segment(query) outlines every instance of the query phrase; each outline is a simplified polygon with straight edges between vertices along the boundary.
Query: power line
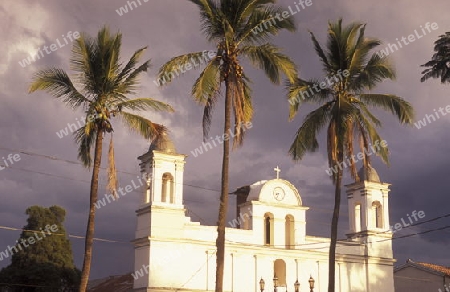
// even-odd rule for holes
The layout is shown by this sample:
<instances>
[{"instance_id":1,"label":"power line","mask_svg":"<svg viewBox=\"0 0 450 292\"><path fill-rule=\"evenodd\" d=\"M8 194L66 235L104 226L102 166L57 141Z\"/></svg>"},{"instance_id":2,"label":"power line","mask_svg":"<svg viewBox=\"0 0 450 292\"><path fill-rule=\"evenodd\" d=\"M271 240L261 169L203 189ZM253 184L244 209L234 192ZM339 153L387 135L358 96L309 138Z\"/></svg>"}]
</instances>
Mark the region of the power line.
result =
<instances>
[{"instance_id":1,"label":"power line","mask_svg":"<svg viewBox=\"0 0 450 292\"><path fill-rule=\"evenodd\" d=\"M78 181L86 183L90 183L89 181L76 179L71 178L52 174L22 168L14 167L10 166L12 167L9 168L16 169L28 172L36 173L49 176L65 179L74 181ZM450 213L445 215L440 216L424 221L409 225L409 226L402 228L403 229L410 227L421 225L426 223L438 220L443 218L450 217ZM309 220L309 222L314 222L325 225L330 225L319 221ZM385 231L375 233L377 234L381 234L386 233L391 231L392 230L387 230ZM201 202L192 200L184 199L185 201L189 201L198 203L202 203ZM78 237L74 235L72 236L75 238L85 238L83 237ZM357 235L357 237L362 237L365 235ZM201 220L202 218L196 214ZM137 193L139 193L135 191L131 191ZM393 241L396 238L392 238ZM416 234L410 234L413 235L418 235ZM1 146L0 149L2 148ZM198 187L201 188L203 187Z\"/></svg>"},{"instance_id":2,"label":"power line","mask_svg":"<svg viewBox=\"0 0 450 292\"><path fill-rule=\"evenodd\" d=\"M386 239L383 239L375 241L371 241L371 243L375 243L405 238L437 231L442 231L450 228L450 224L442 227L437 228L409 234ZM420 225L430 222L436 221L443 218L450 217L450 213L443 215L421 222L404 227L403 229ZM295 244L289 246L305 246L305 245L309 246L321 244L324 244L324 242L315 242L317 243ZM233 243L249 245L260 247L266 245L251 244L239 242L227 241ZM390 230L380 232L376 232L375 235L382 234L392 231ZM273 247L283 247L286 245L270 245ZM310 248L313 249L323 249L329 247L321 247L319 248ZM355 237L365 237L365 235L358 235ZM346 241L346 239L339 239L338 241Z\"/></svg>"},{"instance_id":3,"label":"power line","mask_svg":"<svg viewBox=\"0 0 450 292\"><path fill-rule=\"evenodd\" d=\"M60 158L53 156L41 154L35 152L27 151L0 146L0 149L14 152L21 153L26 155L39 157L56 161L60 161L68 163L74 165L78 165L83 166L83 164L79 162ZM27 172L35 173L48 176L53 177L69 180L82 182L90 184L90 181L71 178L63 176L47 173L39 171L31 170L14 166L8 166L8 168L15 169ZM183 183L184 186L196 188L220 193L220 191L215 189L208 188L190 184ZM332 213L332 211L327 209L312 207L311 210L317 210L320 212ZM121 170L117 170L118 173L121 173L135 176L139 174ZM187 199L183 199L186 201L191 202L202 203L206 202L196 201ZM215 202L219 202L219 198L214 198ZM100 167L101 169L106 170L106 167ZM318 223L325 225L330 225L325 223ZM319 222L317 221L309 220L312 222ZM341 215L347 217L349 215Z\"/></svg>"},{"instance_id":4,"label":"power line","mask_svg":"<svg viewBox=\"0 0 450 292\"><path fill-rule=\"evenodd\" d=\"M450 228L450 224L445 226L414 233L396 237L385 239L375 241L371 241L371 243L383 242L385 241L406 238L413 236L418 235L429 233L437 231L441 231ZM5 226L0 226L0 229L12 230L23 231L31 231L35 232L37 230L28 230L20 228L9 227ZM130 244L130 242L121 241L113 240L98 238L94 238L94 240L115 243L125 243ZM295 244L290 246L308 246L320 244L326 244L326 242L317 242L315 243ZM239 244L255 246L260 247L266 245L253 244L231 241L227 240L227 242ZM68 234L68 236L74 238L83 239L86 237ZM450 216L450 214L446 214L449 216L439 216L435 218L442 218ZM284 246L286 245L272 245L271 247ZM318 249L329 248L327 247L316 248ZM436 221L431 219L427 222ZM341 239L340 241L345 241L345 239ZM421 224L426 223L425 221ZM56 234L59 235L64 235L62 234ZM404 228L411 227L408 226ZM311 249L316 249L315 247ZM420 224L415 224L418 225Z\"/></svg>"},{"instance_id":5,"label":"power line","mask_svg":"<svg viewBox=\"0 0 450 292\"><path fill-rule=\"evenodd\" d=\"M11 227L7 226L0 226L0 229L16 231L21 231L32 232L36 233L37 232L42 232L39 230L32 230L20 228ZM129 243L131 242L120 241L107 239L99 238L94 238L95 241L107 242L114 243ZM67 234L67 235L68 237L80 239L85 239L85 237L83 236L74 235L70 234ZM65 236L66 234L62 233L53 233L52 231L51 235L56 235Z\"/></svg>"},{"instance_id":6,"label":"power line","mask_svg":"<svg viewBox=\"0 0 450 292\"><path fill-rule=\"evenodd\" d=\"M78 161L74 161L60 158L55 156L46 155L24 150L8 148L6 147L0 146L0 150L5 150L17 153L26 154L24 155L39 157L55 161L59 161L67 163L74 165L79 165L84 167L84 165ZM183 183L183 185L210 191L219 192L220 194L220 191L218 190L189 184ZM135 176L140 174L130 172L121 170L117 170L118 173L121 173ZM105 167L100 167L100 169L104 170L108 169ZM14 168L18 169L19 168L8 166L8 168Z\"/></svg>"},{"instance_id":7,"label":"power line","mask_svg":"<svg viewBox=\"0 0 450 292\"><path fill-rule=\"evenodd\" d=\"M0 285L16 286L31 287L48 288L53 288L49 286L45 286L35 285L27 284L11 283L0 283Z\"/></svg>"},{"instance_id":8,"label":"power line","mask_svg":"<svg viewBox=\"0 0 450 292\"><path fill-rule=\"evenodd\" d=\"M52 177L54 177L68 180L81 182L85 183L90 184L90 181L77 179L72 178L53 174L43 172L39 171L31 170L14 166L10 166L9 168L15 169L27 172L35 173ZM190 202L202 204L207 203L206 201L199 201L187 199L183 198L183 201L188 202ZM326 223L314 220L307 220L310 222L315 222L315 223L329 226L330 224L331 223ZM190 210L192 212L201 220L205 221L204 219L197 214ZM135 190L134 190L130 192L141 194L141 193ZM106 186L106 185L100 182L98 183L104 186ZM220 200L216 199L217 203Z\"/></svg>"},{"instance_id":9,"label":"power line","mask_svg":"<svg viewBox=\"0 0 450 292\"><path fill-rule=\"evenodd\" d=\"M208 262L213 255L214 254L211 254L199 269L178 289L184 288L183 287L193 279L203 268Z\"/></svg>"},{"instance_id":10,"label":"power line","mask_svg":"<svg viewBox=\"0 0 450 292\"><path fill-rule=\"evenodd\" d=\"M450 213L447 214L435 217L431 219L414 223L402 228L402 230L406 228L419 226L420 225L431 222L439 220L445 218L450 217ZM374 233L377 234L383 234L391 231L390 229L385 231ZM356 237L362 237L365 235L359 235Z\"/></svg>"},{"instance_id":11,"label":"power line","mask_svg":"<svg viewBox=\"0 0 450 292\"><path fill-rule=\"evenodd\" d=\"M9 148L1 146L0 145L0 149L14 152L21 153L26 155L40 157L56 161L60 161L65 162L71 164L82 165L80 162L63 159L53 156L41 154L33 152L16 149ZM81 182L90 183L89 181L70 178L53 174L46 173L27 169L9 166L8 168L16 169L28 172L36 173L49 176ZM450 227L450 226L446 226L439 228L411 234L401 236L388 239L379 240L373 242L380 242L388 240L392 240L409 237L417 235L429 233L431 232L444 230ZM429 222L436 221L443 218L450 217L450 212L449 214L438 216L434 218L416 223L403 228L411 227L421 225ZM182 184L190 187L198 188L211 191L220 192L219 190L216 190L188 184ZM117 241L105 239L96 239L96 240L109 242L124 243L128 243L130 242ZM132 175L136 175L138 174L125 171L117 170L118 173L122 173ZM73 235L69 235L69 237L78 238L83 238L85 237ZM388 230L384 231L375 233L376 234L381 234L386 233L392 230ZM101 167L101 169L105 170L105 167ZM194 213L197 216L201 219L201 217ZM357 237L361 237L364 235L360 235ZM323 210L327 209L316 208ZM315 244L322 244L320 243L312 243ZM310 243L305 245L311 245Z\"/></svg>"}]
</instances>

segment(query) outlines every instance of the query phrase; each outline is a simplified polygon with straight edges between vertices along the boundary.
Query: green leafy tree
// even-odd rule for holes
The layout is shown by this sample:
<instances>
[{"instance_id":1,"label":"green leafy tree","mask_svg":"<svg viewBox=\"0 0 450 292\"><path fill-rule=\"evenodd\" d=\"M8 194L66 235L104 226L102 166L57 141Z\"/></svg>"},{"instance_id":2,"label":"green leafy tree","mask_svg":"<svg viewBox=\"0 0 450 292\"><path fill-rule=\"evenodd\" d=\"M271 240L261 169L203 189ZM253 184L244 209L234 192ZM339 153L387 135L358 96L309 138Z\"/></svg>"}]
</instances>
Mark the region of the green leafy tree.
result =
<instances>
[{"instance_id":1,"label":"green leafy tree","mask_svg":"<svg viewBox=\"0 0 450 292\"><path fill-rule=\"evenodd\" d=\"M54 292L77 291L80 280L80 271L74 266L71 245L63 225L66 213L64 209L58 206L54 206L47 208L37 206L33 206L26 209L26 214L29 216L21 234L15 246L11 248L12 252L11 264L0 272L0 283L9 283L0 285L0 291L23 292L33 291Z\"/></svg>"},{"instance_id":2,"label":"green leafy tree","mask_svg":"<svg viewBox=\"0 0 450 292\"><path fill-rule=\"evenodd\" d=\"M75 72L75 80L78 85L78 89L64 70L57 68L44 69L37 73L29 89L30 93L39 90L44 90L75 110L83 107L86 113L85 125L75 132L75 141L78 145L78 157L82 162L84 166L89 168L93 165L90 192L89 214L85 242L85 250L80 288L80 292L86 291L91 266L94 232L95 206L98 196L98 183L104 135L113 131L112 120L116 116L127 126L147 139L154 139L165 132L166 128L143 117L124 110L141 111L149 110L170 112L174 110L167 104L150 98L139 98L131 99L127 96L135 94L139 81L138 77L150 67L150 59L138 66L138 63L146 48L142 48L136 51L125 65L119 60L121 45L122 33L111 34L107 27L103 27L98 33L96 39L83 33L74 43L71 60L71 67ZM108 188L114 194L117 186L114 158L114 149L111 138L109 147ZM92 164L91 148L94 148L94 158Z\"/></svg>"},{"instance_id":3,"label":"green leafy tree","mask_svg":"<svg viewBox=\"0 0 450 292\"><path fill-rule=\"evenodd\" d=\"M423 75L421 79L422 82L430 78L439 78L442 84L450 82L450 32L447 32L443 35L439 36L438 40L435 41L434 45L434 50L435 52L430 61L421 66L423 67L428 67L422 73Z\"/></svg>"},{"instance_id":4,"label":"green leafy tree","mask_svg":"<svg viewBox=\"0 0 450 292\"><path fill-rule=\"evenodd\" d=\"M354 142L357 140L364 155L363 165L366 172L370 164L370 158L368 154L370 143L382 141L376 129L382 123L369 111L369 107L375 107L390 112L397 117L400 123L412 124L413 118L413 109L411 105L400 97L390 94L364 93L372 89L379 83L387 79L394 79L395 75L393 67L386 58L370 52L381 44L379 40L365 36L365 24L353 23L343 27L341 19L328 25L328 36L325 51L320 45L313 33L311 33L312 42L321 62L325 76L330 80L331 86L318 86L320 80L308 80L298 79L288 87L288 98L290 105L290 118L293 119L303 101L320 104L319 108L309 113L298 130L289 151L294 160L301 160L307 151L314 152L318 150L317 134L327 126L327 141L328 165L338 170L331 175L335 188L334 209L332 218L331 237L329 252L329 279L328 292L335 292L335 255L340 207L343 169L337 165L343 165L344 157L351 157L354 153ZM384 163L388 163L388 147L374 147ZM352 179L359 180L356 168L355 161L351 159L349 169Z\"/></svg>"},{"instance_id":5,"label":"green leafy tree","mask_svg":"<svg viewBox=\"0 0 450 292\"><path fill-rule=\"evenodd\" d=\"M279 84L283 73L292 82L297 74L296 66L278 47L267 41L281 30L295 31L295 26L292 16L283 19L279 17L285 9L275 5L276 0L189 0L197 5L200 11L202 30L208 41L217 47L216 55L208 62L193 86L191 93L195 101L204 106L203 121L203 132L204 140L208 139L208 133L212 115L212 110L219 100L222 83L225 87L225 103L224 134L230 136L232 128L231 119L234 112L234 128L233 149L243 144L244 133L242 125L252 120L253 113L251 95L250 80L246 75L241 64L243 59L247 59L258 68L263 70L271 82ZM223 291L223 281L225 238L225 226L228 203L230 142L228 138L223 140L223 151L220 204L219 208L216 264L216 284L215 291L219 292ZM195 52L173 58L161 67L159 74L159 80L171 81L180 68L192 65L192 60L203 59L204 52Z\"/></svg>"}]
</instances>

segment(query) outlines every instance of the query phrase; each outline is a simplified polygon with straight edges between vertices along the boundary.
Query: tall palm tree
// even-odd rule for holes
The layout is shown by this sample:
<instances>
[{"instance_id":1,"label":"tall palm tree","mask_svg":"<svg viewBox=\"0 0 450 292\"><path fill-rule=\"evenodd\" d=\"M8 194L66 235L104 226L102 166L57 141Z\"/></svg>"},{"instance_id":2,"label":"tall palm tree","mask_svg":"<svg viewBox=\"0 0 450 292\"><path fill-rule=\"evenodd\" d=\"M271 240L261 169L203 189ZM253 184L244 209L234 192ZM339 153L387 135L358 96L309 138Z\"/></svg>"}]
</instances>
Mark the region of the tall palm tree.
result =
<instances>
[{"instance_id":1,"label":"tall palm tree","mask_svg":"<svg viewBox=\"0 0 450 292\"><path fill-rule=\"evenodd\" d=\"M439 36L439 39L434 42L434 50L435 52L431 60L421 66L424 67L428 67L422 73L423 75L421 79L422 82L430 78L440 78L442 84L450 82L450 32L447 32L443 35Z\"/></svg>"},{"instance_id":2,"label":"tall palm tree","mask_svg":"<svg viewBox=\"0 0 450 292\"><path fill-rule=\"evenodd\" d=\"M283 73L292 83L297 75L296 66L278 47L268 41L271 36L284 29L291 31L295 31L295 26L292 16L281 18L282 12L287 10L275 5L276 0L189 0L198 6L200 10L202 30L209 42L217 46L216 55L210 59L194 85L191 92L194 100L204 106L203 121L203 138L207 139L212 114L212 110L219 100L222 83L225 87L225 111L224 134L231 136L231 119L233 110L234 118L233 148L240 146L244 137L243 124L251 121L253 113L251 88L249 78L245 75L241 62L242 58L246 58L254 65L263 70L271 82L279 84ZM224 254L225 246L225 225L228 203L230 140L225 138L223 142L223 153L220 203L218 219L218 234L216 242L217 249L216 262L216 281L215 292L221 292L223 288ZM192 60L203 59L204 52L196 52L173 58L161 67L159 74L160 79L168 76L167 82L171 81L179 68L187 68L193 65Z\"/></svg>"},{"instance_id":3,"label":"tall palm tree","mask_svg":"<svg viewBox=\"0 0 450 292\"><path fill-rule=\"evenodd\" d=\"M325 51L320 45L313 33L311 33L312 42L321 62L326 78L327 87L318 80L308 80L298 79L292 84L288 85L288 98L290 105L290 118L293 119L303 101L317 103L321 106L308 114L297 132L289 151L294 160L300 160L308 151L313 152L317 150L319 146L317 136L320 130L327 126L327 141L328 163L330 167L334 167L338 170L330 176L335 186L335 199L331 230L331 241L329 251L329 279L328 292L335 292L335 256L340 206L344 156L351 157L354 152L354 142L358 138L361 150L364 154L364 166L366 171L370 163L368 152L370 144L376 142L380 143L381 139L376 129L382 123L369 111L368 106L376 107L390 112L396 116L401 123L411 124L413 119L413 110L410 104L401 98L391 94L385 94L365 93L383 80L395 78L394 70L387 59L371 51L380 45L380 41L376 39L365 37L365 24L353 23L343 27L341 18L337 22L328 24L328 36ZM383 162L388 163L388 147L382 147L378 149L374 147ZM349 167L352 179L358 180L355 162L352 158Z\"/></svg>"},{"instance_id":4,"label":"tall palm tree","mask_svg":"<svg viewBox=\"0 0 450 292\"><path fill-rule=\"evenodd\" d=\"M157 111L174 111L168 104L149 98L142 98L130 99L128 95L135 94L139 81L139 75L150 67L150 59L138 66L137 65L146 48L138 49L124 66L119 60L122 34L120 33L111 34L107 27L103 27L99 31L96 38L83 34L75 41L72 51L72 56L70 60L71 68L75 73L74 80L79 86L76 87L65 71L58 68L51 68L42 70L36 73L29 89L30 93L39 90L44 90L56 98L60 99L74 110L81 108L85 109L86 117L85 125L75 132L75 141L78 145L78 157L86 168L92 167L91 149L93 145L94 155L90 194L89 214L85 240L85 250L81 281L79 291L86 291L91 265L94 231L95 205L98 195L98 179L101 162L104 135L113 131L112 118L118 116L124 124L147 139L152 139L164 133L166 128L139 115L124 111L126 109L134 111L152 110ZM115 194L117 185L114 162L112 138L109 147L108 189Z\"/></svg>"}]
</instances>

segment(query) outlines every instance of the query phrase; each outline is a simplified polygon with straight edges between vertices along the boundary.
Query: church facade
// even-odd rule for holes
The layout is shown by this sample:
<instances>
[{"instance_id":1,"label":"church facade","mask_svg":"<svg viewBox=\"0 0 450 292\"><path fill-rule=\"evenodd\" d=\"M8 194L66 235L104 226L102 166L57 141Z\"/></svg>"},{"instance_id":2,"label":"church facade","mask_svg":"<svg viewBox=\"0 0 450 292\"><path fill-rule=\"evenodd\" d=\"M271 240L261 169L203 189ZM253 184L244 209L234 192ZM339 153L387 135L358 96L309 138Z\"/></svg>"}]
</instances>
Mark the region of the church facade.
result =
<instances>
[{"instance_id":1,"label":"church facade","mask_svg":"<svg viewBox=\"0 0 450 292\"><path fill-rule=\"evenodd\" d=\"M328 278L328 256L330 239L306 235L306 213L309 208L304 205L300 194L294 185L278 177L278 172L276 178L257 182L236 190L237 202L236 218L239 218L236 228L226 228L224 291L245 292L259 292L261 278L265 283L265 291L283 291L294 291L294 283L298 281L300 292L309 291L309 280L314 279L315 292L327 291ZM143 276L135 278L133 287L135 292L190 291L215 291L215 243L218 227L201 225L187 217L183 203L183 174L186 155L178 154L167 135L151 143L149 151L140 157L141 172L149 174L147 182L148 186L142 197L137 213L137 227L134 241L135 249L135 270L144 270ZM389 213L388 202L389 184L381 183L375 171L372 167L367 173L360 173L362 181L345 186L349 207L349 230L346 240L338 241L336 252L336 292L394 292L393 272L392 233L389 229Z\"/></svg>"}]
</instances>

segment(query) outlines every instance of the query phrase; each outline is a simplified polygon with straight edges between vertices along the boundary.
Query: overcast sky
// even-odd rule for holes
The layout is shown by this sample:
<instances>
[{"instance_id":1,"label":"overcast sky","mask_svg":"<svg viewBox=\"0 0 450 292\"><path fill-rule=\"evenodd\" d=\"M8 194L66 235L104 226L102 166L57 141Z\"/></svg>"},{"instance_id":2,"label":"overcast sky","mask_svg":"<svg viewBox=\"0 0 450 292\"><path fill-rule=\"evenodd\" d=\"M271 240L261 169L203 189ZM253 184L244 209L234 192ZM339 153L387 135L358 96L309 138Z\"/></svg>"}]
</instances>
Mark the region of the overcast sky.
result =
<instances>
[{"instance_id":1,"label":"overcast sky","mask_svg":"<svg viewBox=\"0 0 450 292\"><path fill-rule=\"evenodd\" d=\"M71 40L65 36L70 32L85 32L93 35L105 24L123 33L122 60L127 60L135 50L148 45L144 58L152 60L152 68L143 77L139 96L156 98L171 104L177 112L171 114L145 113L147 117L170 128L178 152L187 155L184 179L184 198L193 220L215 226L218 205L222 148L217 147L196 158L190 153L202 143L201 117L203 109L193 101L189 94L193 83L200 71L193 69L162 90L153 83L159 67L171 58L184 53L215 49L200 33L199 13L195 5L185 0L141 0L141 6L120 16L116 11L128 3L124 0L98 1L79 0L71 1L2 0L0 6L0 37L3 41L0 51L0 166L9 154L20 154L20 160L0 172L0 225L21 228L26 224L25 208L34 205L48 206L59 205L67 210L65 226L70 235L84 235L88 209L90 172L80 165L67 162L77 160L77 148L71 135L59 139L56 133L83 117L83 111L74 112L60 101L42 92L29 95L27 91L33 72L53 65L69 71ZM421 65L432 57L433 41L450 29L449 0L419 1L404 0L387 1L312 0L312 5L294 15L298 32L281 34L273 40L300 66L300 76L304 78L322 78L321 68L308 33L312 30L324 45L328 21L343 17L345 24L355 20L367 23L366 35L383 40L382 48L416 32L422 37L392 53L391 58L397 69L397 80L383 82L373 92L397 94L413 104L418 119L450 104L450 88L434 79L421 84ZM306 105L292 122L288 122L288 103L282 86L271 85L263 74L244 62L244 69L253 81L254 119L252 128L248 130L243 147L231 154L230 189L275 177L273 167L281 167L281 178L288 180L298 188L305 206L311 207L307 214L307 235L329 236L334 189L327 174L326 145L322 134L318 153L308 154L301 162L293 162L287 153L294 136L304 117L313 107ZM450 213L449 194L449 174L450 116L444 116L421 128L400 125L391 115L375 111L383 123L380 133L389 145L391 166L385 166L375 157L373 163L383 181L392 184L390 195L390 224L395 224L415 210L423 210L426 215L421 221ZM130 242L134 237L136 221L135 213L142 190L137 190L99 210L96 219L96 237L120 241L115 243L95 242L91 279L133 271L134 251ZM450 229L393 241L394 255L400 265L406 258L450 266L448 248ZM116 123L114 139L116 160L121 187L129 184L139 172L137 157L148 150L149 142ZM397 232L395 237L449 225L450 220L443 219ZM0 251L14 244L21 232L0 229ZM19 62L52 43L57 49L24 67ZM211 136L219 135L223 119L223 107L219 104L214 113ZM81 269L84 240L71 238L76 265ZM339 238L343 238L348 227L347 202L343 195ZM427 22L436 23L438 28L424 34L421 29ZM100 199L105 193L105 172L101 172ZM280 5L294 7L294 0L281 0ZM229 217L233 217L235 198L231 198ZM2 260L0 267L10 264L8 260ZM345 183L351 183L347 172Z\"/></svg>"}]
</instances>

